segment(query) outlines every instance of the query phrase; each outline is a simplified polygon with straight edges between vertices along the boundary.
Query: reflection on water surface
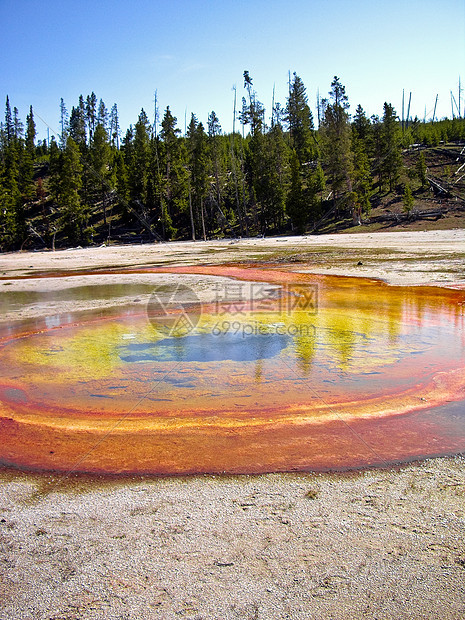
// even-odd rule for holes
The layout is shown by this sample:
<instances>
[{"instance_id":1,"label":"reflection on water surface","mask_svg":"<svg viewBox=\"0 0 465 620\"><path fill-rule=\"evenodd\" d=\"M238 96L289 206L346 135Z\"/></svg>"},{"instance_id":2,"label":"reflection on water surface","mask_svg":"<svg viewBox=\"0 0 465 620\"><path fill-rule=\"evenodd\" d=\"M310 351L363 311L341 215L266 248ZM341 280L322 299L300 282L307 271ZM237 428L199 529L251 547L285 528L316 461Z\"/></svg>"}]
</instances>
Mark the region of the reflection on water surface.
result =
<instances>
[{"instance_id":1,"label":"reflection on water surface","mask_svg":"<svg viewBox=\"0 0 465 620\"><path fill-rule=\"evenodd\" d=\"M189 270L286 285L283 295L292 295L294 285L318 286L318 308L310 313L296 305L279 304L279 296L264 308L254 307L245 301L220 310L212 301L194 310L201 316L195 330L180 338L156 330L140 307L102 311L98 314L55 315L39 320L2 327L0 347L0 459L7 464L43 469L119 472L183 473L212 471L249 472L300 469L324 469L358 467L465 450L465 419L464 292L435 289L390 287L375 281L305 275L283 271L212 267ZM90 295L106 298L129 294L127 285L92 286L60 290L56 298L71 300ZM11 294L4 304L36 303L41 294ZM132 294L147 293L147 285L136 285Z\"/></svg>"}]
</instances>

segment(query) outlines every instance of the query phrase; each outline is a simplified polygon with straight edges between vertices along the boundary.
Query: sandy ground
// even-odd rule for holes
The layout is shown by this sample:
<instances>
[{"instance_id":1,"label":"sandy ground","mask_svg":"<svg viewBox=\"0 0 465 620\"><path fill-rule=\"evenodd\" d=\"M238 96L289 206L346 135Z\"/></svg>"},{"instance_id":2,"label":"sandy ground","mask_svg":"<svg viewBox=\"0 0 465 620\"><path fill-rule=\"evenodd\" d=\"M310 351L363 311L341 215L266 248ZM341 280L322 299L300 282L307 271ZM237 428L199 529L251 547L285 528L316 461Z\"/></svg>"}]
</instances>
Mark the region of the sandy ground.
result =
<instances>
[{"instance_id":1,"label":"sandy ground","mask_svg":"<svg viewBox=\"0 0 465 620\"><path fill-rule=\"evenodd\" d=\"M391 232L368 234L348 234L296 237L262 238L200 242L183 242L152 244L137 246L114 246L95 248L79 248L54 252L45 251L4 254L0 256L0 277L31 275L46 271L77 271L81 269L114 269L118 267L131 268L164 265L218 264L233 261L276 260L305 262L312 272L363 276L380 278L392 284L432 284L449 285L458 281L465 286L465 229L441 231L415 232Z\"/></svg>"},{"instance_id":2,"label":"sandy ground","mask_svg":"<svg viewBox=\"0 0 465 620\"><path fill-rule=\"evenodd\" d=\"M390 470L377 470L348 474L277 474L229 477L91 479L28 474L4 469L0 474L0 619L143 619L147 618L254 619L465 618L465 459L459 456L435 459ZM84 269L218 263L240 260L289 262L293 268L312 272L378 277L394 284L431 284L463 288L465 284L465 230L391 233L146 245L0 255L0 291L47 291L103 283L154 284L171 281L161 274L131 276L114 274L16 280L16 276L35 275L52 270L72 273ZM74 303L41 299L26 309L4 311L2 321L91 307L89 299ZM214 283L213 278L189 276L206 295ZM103 301L106 305L134 302L134 294Z\"/></svg>"}]
</instances>

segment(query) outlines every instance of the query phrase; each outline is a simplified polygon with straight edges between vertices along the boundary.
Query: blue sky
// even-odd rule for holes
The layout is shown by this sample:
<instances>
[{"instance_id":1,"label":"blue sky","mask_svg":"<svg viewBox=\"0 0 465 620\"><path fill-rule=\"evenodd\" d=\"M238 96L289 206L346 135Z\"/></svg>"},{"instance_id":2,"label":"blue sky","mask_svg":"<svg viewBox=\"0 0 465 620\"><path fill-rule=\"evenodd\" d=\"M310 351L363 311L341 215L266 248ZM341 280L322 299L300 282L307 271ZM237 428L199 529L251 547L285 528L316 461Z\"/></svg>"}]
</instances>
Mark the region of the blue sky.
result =
<instances>
[{"instance_id":1,"label":"blue sky","mask_svg":"<svg viewBox=\"0 0 465 620\"><path fill-rule=\"evenodd\" d=\"M274 84L276 100L285 105L288 71L297 72L305 83L311 107L315 111L317 88L324 97L335 74L346 87L352 112L360 102L368 114L381 114L384 101L390 102L401 113L402 89L412 93L411 114L423 118L426 106L427 118L432 116L435 98L439 94L437 116L451 116L450 89L458 98L458 77L465 83L465 2L461 0L376 0L353 2L349 0L247 0L151 0L120 1L116 0L46 0L0 0L1 49L0 92L2 111L7 94L24 121L30 104L34 109L39 136L46 136L46 124L58 131L60 97L70 111L81 93L85 97L93 91L110 108L116 101L120 114L120 124L123 129L136 122L141 108L153 119L154 93L157 89L160 114L169 105L183 131L185 114L189 120L192 111L205 125L210 111L215 110L225 131L231 130L233 111L233 86L237 85L238 103L243 95L243 70L249 71L259 98L270 113Z\"/></svg>"}]
</instances>

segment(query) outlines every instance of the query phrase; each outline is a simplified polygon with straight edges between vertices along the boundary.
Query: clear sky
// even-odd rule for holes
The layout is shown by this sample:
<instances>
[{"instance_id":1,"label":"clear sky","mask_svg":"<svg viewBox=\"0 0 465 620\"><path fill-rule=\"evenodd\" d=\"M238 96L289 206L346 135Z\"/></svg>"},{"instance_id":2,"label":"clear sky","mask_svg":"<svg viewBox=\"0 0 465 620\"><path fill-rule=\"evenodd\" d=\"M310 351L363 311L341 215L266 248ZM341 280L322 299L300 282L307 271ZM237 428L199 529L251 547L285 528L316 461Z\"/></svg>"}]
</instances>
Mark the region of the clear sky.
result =
<instances>
[{"instance_id":1,"label":"clear sky","mask_svg":"<svg viewBox=\"0 0 465 620\"><path fill-rule=\"evenodd\" d=\"M59 125L59 104L62 96L69 112L81 93L85 97L93 91L104 101L109 110L116 101L120 114L120 124L123 130L136 122L142 106L153 121L154 93L157 89L160 115L169 104L183 132L185 115L189 119L192 111L205 125L210 111L215 110L225 131L231 130L233 113L233 86L237 85L238 103L243 95L243 70L249 70L258 96L270 115L273 87L276 91L275 99L284 105L287 92L288 71L295 72L303 79L315 115L317 89L326 97L333 76L338 75L346 88L352 113L359 102L369 115L382 113L383 102L389 101L401 115L403 88L407 107L408 95L412 92L411 114L431 118L438 93L437 117L451 116L451 89L458 103L458 76L465 83L465 0L209 0L0 0L1 49L0 92L2 111L7 94L12 107L17 107L23 120L32 104L40 137L46 137L46 123L57 132ZM465 90L462 96L462 111L465 107Z\"/></svg>"}]
</instances>

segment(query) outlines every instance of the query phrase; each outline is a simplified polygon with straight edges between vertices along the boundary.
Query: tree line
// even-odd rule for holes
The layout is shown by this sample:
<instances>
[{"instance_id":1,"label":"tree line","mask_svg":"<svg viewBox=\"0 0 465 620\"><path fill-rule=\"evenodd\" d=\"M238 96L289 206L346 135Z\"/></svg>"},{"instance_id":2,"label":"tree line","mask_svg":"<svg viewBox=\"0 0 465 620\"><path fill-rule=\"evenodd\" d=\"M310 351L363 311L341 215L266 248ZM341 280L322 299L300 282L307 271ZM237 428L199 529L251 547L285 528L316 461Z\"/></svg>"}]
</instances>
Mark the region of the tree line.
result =
<instances>
[{"instance_id":1,"label":"tree line","mask_svg":"<svg viewBox=\"0 0 465 620\"><path fill-rule=\"evenodd\" d=\"M209 114L206 128L193 113L183 135L169 106L160 121L157 111L152 123L142 108L136 123L122 133L116 103L109 109L93 92L68 111L62 98L60 105L60 135L38 143L32 105L24 123L6 98L5 118L0 127L0 248L8 251L31 243L50 247L92 243L113 239L150 238L159 240L276 234L283 232L304 232L328 210L352 218L355 225L370 211L374 195L398 190L403 173L402 149L414 143L433 147L443 141L465 139L465 126L463 118L425 123L417 119L401 125L393 105L385 102L381 116L368 117L360 104L350 117L348 95L338 76L333 79L328 96L318 102L318 122L316 128L304 83L295 72L289 80L289 90L285 105L273 101L270 119L266 122L264 105L259 99L248 71L244 71L244 95L238 103L235 92L233 132L225 134L214 110ZM424 184L424 162L419 161L418 176Z\"/></svg>"}]
</instances>

